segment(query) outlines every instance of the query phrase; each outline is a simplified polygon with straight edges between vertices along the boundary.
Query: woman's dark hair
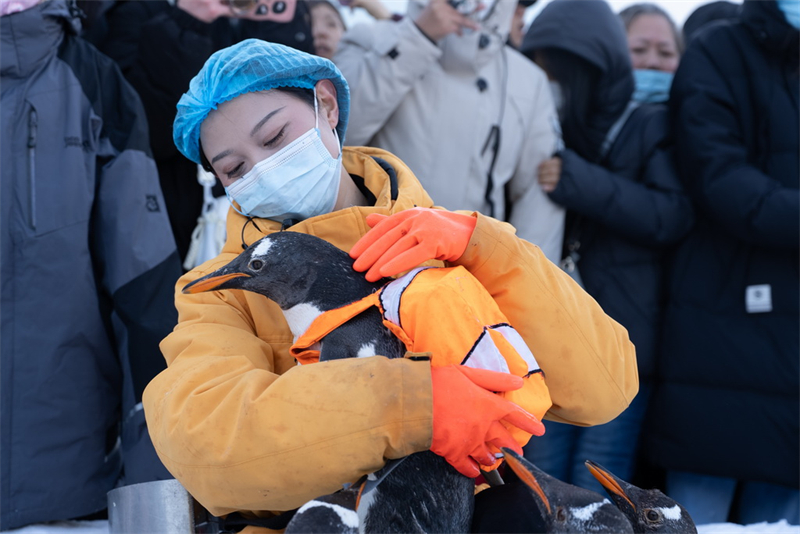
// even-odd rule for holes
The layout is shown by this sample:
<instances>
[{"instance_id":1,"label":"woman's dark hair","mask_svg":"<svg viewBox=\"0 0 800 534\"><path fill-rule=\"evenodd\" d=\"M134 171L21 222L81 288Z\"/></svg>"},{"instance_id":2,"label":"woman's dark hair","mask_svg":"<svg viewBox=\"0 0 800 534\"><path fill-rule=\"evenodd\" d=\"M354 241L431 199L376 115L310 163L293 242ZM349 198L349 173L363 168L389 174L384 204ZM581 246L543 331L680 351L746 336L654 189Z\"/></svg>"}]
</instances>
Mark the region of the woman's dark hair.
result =
<instances>
[{"instance_id":1,"label":"woman's dark hair","mask_svg":"<svg viewBox=\"0 0 800 534\"><path fill-rule=\"evenodd\" d=\"M547 74L560 85L564 97L563 109L559 112L563 138L565 145L589 161L598 161L600 157L600 150L606 133L605 129L593 123L595 114L597 86L602 73L596 66L574 54L561 49L551 48L543 48L533 52L530 57L541 65Z\"/></svg>"},{"instance_id":2,"label":"woman's dark hair","mask_svg":"<svg viewBox=\"0 0 800 534\"><path fill-rule=\"evenodd\" d=\"M313 110L314 106L314 91L311 89L295 87L277 87L272 90L285 93L294 97L310 106ZM199 144L199 151L200 163L203 169L213 174L214 173L213 169L204 152L201 141Z\"/></svg>"},{"instance_id":3,"label":"woman's dark hair","mask_svg":"<svg viewBox=\"0 0 800 534\"><path fill-rule=\"evenodd\" d=\"M650 3L638 3L630 6L620 11L619 16L623 22L627 32L634 20L641 15L657 15L662 17L667 21L671 28L674 38L678 55L682 55L684 48L683 35L670 15L663 9L657 5Z\"/></svg>"}]
</instances>

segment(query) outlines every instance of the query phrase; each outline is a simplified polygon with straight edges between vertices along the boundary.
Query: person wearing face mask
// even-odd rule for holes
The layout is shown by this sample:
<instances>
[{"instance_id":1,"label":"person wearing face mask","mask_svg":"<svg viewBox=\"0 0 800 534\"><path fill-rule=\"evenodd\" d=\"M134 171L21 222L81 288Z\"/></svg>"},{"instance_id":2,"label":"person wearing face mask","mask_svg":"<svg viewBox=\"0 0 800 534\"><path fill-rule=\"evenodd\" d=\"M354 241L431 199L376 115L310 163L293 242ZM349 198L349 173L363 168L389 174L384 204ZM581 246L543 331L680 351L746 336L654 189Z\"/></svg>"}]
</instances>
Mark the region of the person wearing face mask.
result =
<instances>
[{"instance_id":1,"label":"person wearing face mask","mask_svg":"<svg viewBox=\"0 0 800 534\"><path fill-rule=\"evenodd\" d=\"M420 265L462 265L482 283L531 348L546 375L553 402L547 418L587 425L610 420L627 406L637 390L634 352L626 332L534 246L515 236L512 226L475 212L454 212L438 209L407 166L393 154L376 148L344 146L351 102L346 81L331 61L267 42L248 40L213 54L179 100L173 139L181 153L217 175L231 200L226 243L220 256L185 274L175 286L180 323L160 345L169 367L149 384L144 396L144 408L154 445L167 468L214 515L246 510L264 516L294 509L382 467L386 461L428 449L438 452L466 475L475 477L480 464L495 460L478 453L495 440L484 430L507 418L517 427L528 430L532 417L504 400L501 413L487 418L479 407L496 378L492 372L483 382L453 375L455 366L439 372L421 358L364 357L299 366L289 352L295 338L277 304L258 294L233 290L193 294L180 293L187 284L224 265L261 237L286 229L323 238L356 258L354 267L373 282ZM439 407L453 405L460 409L444 413ZM570 359L561 357L569 344Z\"/></svg>"},{"instance_id":2,"label":"person wearing face mask","mask_svg":"<svg viewBox=\"0 0 800 534\"><path fill-rule=\"evenodd\" d=\"M172 127L176 105L188 82L213 52L248 38L266 39L308 52L313 52L311 20L306 2L299 0L168 0L117 1L101 17L106 31L92 44L117 62L126 78L140 95L146 112L152 149L181 261L192 267L193 244L197 242L198 218L205 214L204 205L211 205L209 198L223 194L218 190L207 191L198 181L198 166L181 155L172 144Z\"/></svg>"},{"instance_id":3,"label":"person wearing face mask","mask_svg":"<svg viewBox=\"0 0 800 534\"><path fill-rule=\"evenodd\" d=\"M785 519L792 524L800 524L800 328L800 275L800 105L800 1L744 0L737 20L709 26L692 38L674 78L669 104L676 142L675 151L679 176L695 205L697 224L675 251L668 282L670 297L665 319L659 386L653 397L646 443L644 449L651 462L666 470L667 493L684 504L697 523L736 521L744 524ZM679 420L681 432L670 429Z\"/></svg>"},{"instance_id":4,"label":"person wearing face mask","mask_svg":"<svg viewBox=\"0 0 800 534\"><path fill-rule=\"evenodd\" d=\"M412 168L431 195L446 208L472 209L511 223L521 237L541 247L552 261L560 259L564 211L549 200L536 181L536 167L560 147L557 117L543 72L506 44L517 2L498 0L410 0L407 15L400 21L382 21L354 26L343 38L334 60L350 84L354 106L349 132L351 143L375 146L394 152Z\"/></svg>"},{"instance_id":5,"label":"person wearing face mask","mask_svg":"<svg viewBox=\"0 0 800 534\"><path fill-rule=\"evenodd\" d=\"M671 17L661 8L653 3L633 4L621 11L619 15L625 25L636 87L632 99L638 102L667 102L674 73L678 66L683 47L681 34Z\"/></svg>"},{"instance_id":6,"label":"person wearing face mask","mask_svg":"<svg viewBox=\"0 0 800 534\"><path fill-rule=\"evenodd\" d=\"M523 41L522 52L542 66L556 88L565 148L539 167L539 180L551 199L568 210L563 268L572 274L608 313L627 328L637 350L640 391L630 408L608 424L587 428L551 423L545 435L526 446L525 453L539 468L564 481L601 492L602 488L583 464L588 457L629 481L634 475L639 440L652 383L664 306L664 262L668 249L686 235L693 223L693 210L675 171L665 105L633 102L634 80L623 25L604 0L554 0L533 20Z\"/></svg>"}]
</instances>

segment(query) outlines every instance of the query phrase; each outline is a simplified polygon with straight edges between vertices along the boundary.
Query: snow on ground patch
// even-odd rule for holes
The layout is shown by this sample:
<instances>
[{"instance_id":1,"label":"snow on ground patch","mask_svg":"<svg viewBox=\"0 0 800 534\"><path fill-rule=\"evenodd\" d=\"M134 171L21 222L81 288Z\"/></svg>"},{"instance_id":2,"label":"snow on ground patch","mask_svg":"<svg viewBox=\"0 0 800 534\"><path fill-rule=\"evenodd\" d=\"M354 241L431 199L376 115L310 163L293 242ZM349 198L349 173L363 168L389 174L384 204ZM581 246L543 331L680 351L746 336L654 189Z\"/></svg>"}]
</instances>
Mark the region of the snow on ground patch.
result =
<instances>
[{"instance_id":1,"label":"snow on ground patch","mask_svg":"<svg viewBox=\"0 0 800 534\"><path fill-rule=\"evenodd\" d=\"M698 534L800 534L800 526L794 525L790 525L785 519L775 523L769 523L765 522L746 525L742 525L731 523L715 523L697 526Z\"/></svg>"}]
</instances>

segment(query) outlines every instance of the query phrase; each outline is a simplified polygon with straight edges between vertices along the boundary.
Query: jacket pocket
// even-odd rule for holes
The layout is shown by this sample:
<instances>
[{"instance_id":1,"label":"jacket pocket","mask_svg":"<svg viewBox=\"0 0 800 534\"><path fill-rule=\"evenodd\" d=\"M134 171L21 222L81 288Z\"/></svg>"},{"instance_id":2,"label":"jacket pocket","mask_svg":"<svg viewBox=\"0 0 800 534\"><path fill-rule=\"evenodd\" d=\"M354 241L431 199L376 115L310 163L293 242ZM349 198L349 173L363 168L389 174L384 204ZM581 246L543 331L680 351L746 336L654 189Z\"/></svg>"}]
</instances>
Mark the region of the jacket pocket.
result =
<instances>
[{"instance_id":1,"label":"jacket pocket","mask_svg":"<svg viewBox=\"0 0 800 534\"><path fill-rule=\"evenodd\" d=\"M27 225L36 237L79 224L89 224L95 195L96 173L96 153L89 133L91 125L89 121L91 110L83 108L83 103L61 99L51 93L31 95L28 100L27 121L28 131L25 156L27 171Z\"/></svg>"}]
</instances>

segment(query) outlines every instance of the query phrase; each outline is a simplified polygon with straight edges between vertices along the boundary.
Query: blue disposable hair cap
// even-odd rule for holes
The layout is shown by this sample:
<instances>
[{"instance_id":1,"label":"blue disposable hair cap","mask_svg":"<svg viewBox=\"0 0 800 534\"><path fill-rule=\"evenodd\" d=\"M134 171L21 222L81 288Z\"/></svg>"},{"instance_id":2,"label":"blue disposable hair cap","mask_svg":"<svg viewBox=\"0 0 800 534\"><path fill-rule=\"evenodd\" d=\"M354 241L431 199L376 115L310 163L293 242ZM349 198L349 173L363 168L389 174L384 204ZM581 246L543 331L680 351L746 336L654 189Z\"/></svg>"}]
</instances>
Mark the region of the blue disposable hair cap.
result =
<instances>
[{"instance_id":1,"label":"blue disposable hair cap","mask_svg":"<svg viewBox=\"0 0 800 534\"><path fill-rule=\"evenodd\" d=\"M191 80L189 89L179 100L173 128L173 139L178 150L190 160L200 164L199 148L200 128L207 115L219 105L245 93L263 91L281 87L293 87L313 89L319 80L330 79L336 89L339 112L339 119L336 128L340 142L343 146L349 111L350 97L347 82L336 66L329 60L285 46L256 39L248 39L229 47L215 52L206 62L198 74Z\"/></svg>"}]
</instances>

